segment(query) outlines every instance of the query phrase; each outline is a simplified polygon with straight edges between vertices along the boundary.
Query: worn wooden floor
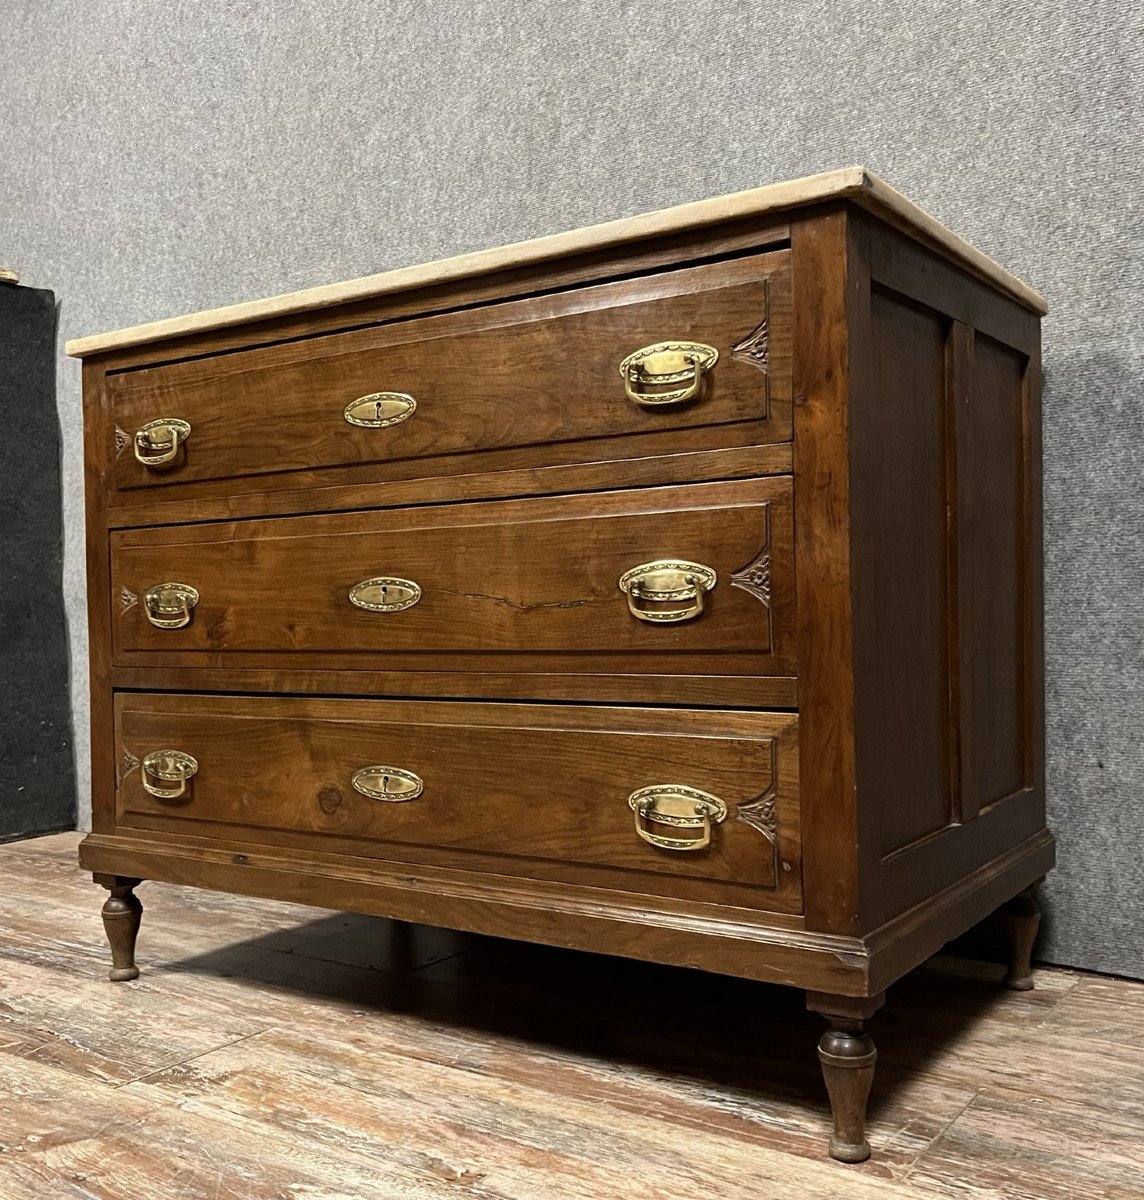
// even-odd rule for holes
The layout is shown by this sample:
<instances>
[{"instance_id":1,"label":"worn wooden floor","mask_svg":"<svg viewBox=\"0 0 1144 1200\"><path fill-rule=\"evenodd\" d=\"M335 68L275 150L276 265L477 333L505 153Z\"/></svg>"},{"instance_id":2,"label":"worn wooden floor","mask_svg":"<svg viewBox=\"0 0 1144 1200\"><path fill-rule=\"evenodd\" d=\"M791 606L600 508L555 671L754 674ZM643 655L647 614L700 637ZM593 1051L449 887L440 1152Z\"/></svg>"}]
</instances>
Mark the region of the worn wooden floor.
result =
<instances>
[{"instance_id":1,"label":"worn wooden floor","mask_svg":"<svg viewBox=\"0 0 1144 1200\"><path fill-rule=\"evenodd\" d=\"M98 909L103 895L75 865L76 834L0 846L0 1200L361 1200L438 1198L580 1200L862 1200L916 1197L1100 1200L1144 1197L1144 1080L1139 1043L1144 1020L1144 985L1042 969L1035 993L1013 994L998 987L1000 968L941 959L899 984L873 1028L882 1054L872 1104L872 1161L852 1168L824 1158L828 1114L814 1053L821 1022L803 1010L800 993L734 980L156 884L144 884L139 982L110 985Z\"/></svg>"}]
</instances>

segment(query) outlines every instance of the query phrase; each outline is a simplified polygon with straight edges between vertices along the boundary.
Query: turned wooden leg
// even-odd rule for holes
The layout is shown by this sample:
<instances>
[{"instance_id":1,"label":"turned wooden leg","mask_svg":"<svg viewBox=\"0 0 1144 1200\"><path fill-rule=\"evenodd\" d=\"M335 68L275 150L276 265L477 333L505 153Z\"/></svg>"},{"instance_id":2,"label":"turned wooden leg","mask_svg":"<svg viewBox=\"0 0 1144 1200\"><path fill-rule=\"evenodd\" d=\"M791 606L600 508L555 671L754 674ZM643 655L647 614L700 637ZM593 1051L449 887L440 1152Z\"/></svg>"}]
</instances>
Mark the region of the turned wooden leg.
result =
<instances>
[{"instance_id":1,"label":"turned wooden leg","mask_svg":"<svg viewBox=\"0 0 1144 1200\"><path fill-rule=\"evenodd\" d=\"M1021 991L1031 990L1034 986L1031 968L1032 951L1041 921L1041 910L1036 894L1040 880L1005 904L1000 911L1001 922L1008 942L1010 955L1008 972L1004 980L1005 987Z\"/></svg>"},{"instance_id":2,"label":"turned wooden leg","mask_svg":"<svg viewBox=\"0 0 1144 1200\"><path fill-rule=\"evenodd\" d=\"M135 962L135 947L142 914L142 904L132 890L142 881L135 878L101 874L93 875L95 882L108 889L109 895L102 908L102 919L112 954L112 966L108 977L113 982L135 980L140 974Z\"/></svg>"},{"instance_id":3,"label":"turned wooden leg","mask_svg":"<svg viewBox=\"0 0 1144 1200\"><path fill-rule=\"evenodd\" d=\"M818 1054L832 1109L833 1131L829 1145L830 1156L842 1162L859 1163L869 1158L871 1151L865 1134L867 1102L873 1081L877 1054L873 1039L864 1031L864 1023L884 1002L884 994L868 998L851 998L819 993L807 993L808 1008L824 1016L830 1025L818 1044Z\"/></svg>"}]
</instances>

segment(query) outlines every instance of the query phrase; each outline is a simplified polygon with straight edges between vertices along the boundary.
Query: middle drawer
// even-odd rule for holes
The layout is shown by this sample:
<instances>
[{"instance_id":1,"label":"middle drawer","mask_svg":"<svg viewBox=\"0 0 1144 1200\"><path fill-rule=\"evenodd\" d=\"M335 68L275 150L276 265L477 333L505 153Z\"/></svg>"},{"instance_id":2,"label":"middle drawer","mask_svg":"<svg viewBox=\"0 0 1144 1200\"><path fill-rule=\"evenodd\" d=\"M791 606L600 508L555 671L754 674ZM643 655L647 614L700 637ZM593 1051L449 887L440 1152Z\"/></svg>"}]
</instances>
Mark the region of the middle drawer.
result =
<instances>
[{"instance_id":1,"label":"middle drawer","mask_svg":"<svg viewBox=\"0 0 1144 1200\"><path fill-rule=\"evenodd\" d=\"M794 674L791 482L788 476L753 480L508 501L474 503L122 531L111 535L115 664L382 668L387 670L574 671L578 673Z\"/></svg>"}]
</instances>

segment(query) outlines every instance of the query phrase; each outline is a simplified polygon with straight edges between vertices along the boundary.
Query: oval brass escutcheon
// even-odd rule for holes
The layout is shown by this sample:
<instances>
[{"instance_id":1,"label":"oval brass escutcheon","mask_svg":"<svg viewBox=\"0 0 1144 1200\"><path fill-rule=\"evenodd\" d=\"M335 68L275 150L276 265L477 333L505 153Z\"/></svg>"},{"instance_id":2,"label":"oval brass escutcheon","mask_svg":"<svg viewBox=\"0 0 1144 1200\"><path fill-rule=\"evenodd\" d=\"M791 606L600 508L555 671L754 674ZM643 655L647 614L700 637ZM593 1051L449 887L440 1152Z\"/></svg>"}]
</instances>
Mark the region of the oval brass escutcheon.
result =
<instances>
[{"instance_id":1,"label":"oval brass escutcheon","mask_svg":"<svg viewBox=\"0 0 1144 1200\"><path fill-rule=\"evenodd\" d=\"M150 795L167 800L180 799L186 794L188 781L198 772L198 761L189 754L172 748L149 753L143 759L141 765L141 779L143 787Z\"/></svg>"},{"instance_id":2,"label":"oval brass escutcheon","mask_svg":"<svg viewBox=\"0 0 1144 1200\"><path fill-rule=\"evenodd\" d=\"M714 588L717 582L717 572L706 565L681 559L661 559L638 565L625 572L618 581L619 589L627 595L630 612L640 620L651 623L673 623L692 619L703 612L703 595ZM671 603L685 605L668 609L643 607L645 603L660 604Z\"/></svg>"},{"instance_id":3,"label":"oval brass escutcheon","mask_svg":"<svg viewBox=\"0 0 1144 1200\"><path fill-rule=\"evenodd\" d=\"M344 409L344 419L351 425L367 428L382 428L392 426L408 420L416 410L417 402L410 394L396 392L379 392L360 397L350 402Z\"/></svg>"},{"instance_id":4,"label":"oval brass escutcheon","mask_svg":"<svg viewBox=\"0 0 1144 1200\"><path fill-rule=\"evenodd\" d=\"M356 606L365 610L375 612L397 612L411 607L419 601L422 595L421 587L413 581L396 577L376 577L362 581L351 588L348 594L350 601Z\"/></svg>"},{"instance_id":5,"label":"oval brass escutcheon","mask_svg":"<svg viewBox=\"0 0 1144 1200\"><path fill-rule=\"evenodd\" d=\"M191 620L191 611L199 601L199 591L191 585L178 582L165 582L148 589L143 598L147 619L158 628L173 629L185 627Z\"/></svg>"},{"instance_id":6,"label":"oval brass escutcheon","mask_svg":"<svg viewBox=\"0 0 1144 1200\"><path fill-rule=\"evenodd\" d=\"M378 765L363 768L354 773L351 780L354 789L368 798L391 802L411 801L421 795L424 787L422 779L413 772L390 766Z\"/></svg>"},{"instance_id":7,"label":"oval brass escutcheon","mask_svg":"<svg viewBox=\"0 0 1144 1200\"><path fill-rule=\"evenodd\" d=\"M720 798L700 789L681 784L660 784L638 789L629 796L628 803L634 814L636 832L641 839L660 848L678 851L704 850L710 843L712 824L724 821L727 814L726 805ZM657 833L648 828L648 824L695 831L699 836L679 838Z\"/></svg>"}]
</instances>

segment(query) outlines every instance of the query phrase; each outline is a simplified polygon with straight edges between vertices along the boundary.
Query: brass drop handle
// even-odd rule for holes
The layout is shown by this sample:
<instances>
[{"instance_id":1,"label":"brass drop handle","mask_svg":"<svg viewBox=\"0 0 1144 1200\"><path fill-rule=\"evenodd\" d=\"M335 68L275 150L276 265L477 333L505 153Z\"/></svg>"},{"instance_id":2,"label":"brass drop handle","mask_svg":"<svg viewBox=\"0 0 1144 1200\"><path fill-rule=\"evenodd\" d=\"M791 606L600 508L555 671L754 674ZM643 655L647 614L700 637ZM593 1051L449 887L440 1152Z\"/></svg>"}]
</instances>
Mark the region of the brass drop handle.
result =
<instances>
[{"instance_id":1,"label":"brass drop handle","mask_svg":"<svg viewBox=\"0 0 1144 1200\"><path fill-rule=\"evenodd\" d=\"M417 402L410 394L399 392L379 392L365 395L350 401L343 410L343 416L346 422L356 427L369 428L385 428L399 424L409 419L416 412Z\"/></svg>"},{"instance_id":2,"label":"brass drop handle","mask_svg":"<svg viewBox=\"0 0 1144 1200\"><path fill-rule=\"evenodd\" d=\"M180 799L186 794L188 782L198 771L198 761L189 754L178 750L166 749L147 754L141 762L141 776L144 789L151 795L164 800Z\"/></svg>"},{"instance_id":3,"label":"brass drop handle","mask_svg":"<svg viewBox=\"0 0 1144 1200\"><path fill-rule=\"evenodd\" d=\"M184 420L164 418L146 423L136 432L133 442L135 458L148 469L160 469L173 463L178 454L180 446L187 441L191 432L191 425Z\"/></svg>"},{"instance_id":4,"label":"brass drop handle","mask_svg":"<svg viewBox=\"0 0 1144 1200\"><path fill-rule=\"evenodd\" d=\"M391 766L378 765L364 767L353 774L351 784L359 793L372 799L390 802L404 802L413 800L422 794L424 787L422 779L413 772Z\"/></svg>"},{"instance_id":5,"label":"brass drop handle","mask_svg":"<svg viewBox=\"0 0 1144 1200\"><path fill-rule=\"evenodd\" d=\"M658 343L644 347L628 355L621 361L619 369L628 399L644 408L684 404L699 395L704 374L713 368L719 357L717 348L702 343L675 341Z\"/></svg>"},{"instance_id":6,"label":"brass drop handle","mask_svg":"<svg viewBox=\"0 0 1144 1200\"><path fill-rule=\"evenodd\" d=\"M190 623L193 609L199 601L199 591L191 585L177 582L166 582L153 586L144 593L144 608L149 621L158 628L173 629L185 627Z\"/></svg>"},{"instance_id":7,"label":"brass drop handle","mask_svg":"<svg viewBox=\"0 0 1144 1200\"><path fill-rule=\"evenodd\" d=\"M638 620L656 624L681 622L700 616L704 607L704 595L717 584L717 574L713 569L702 564L680 559L661 559L639 565L625 572L619 579L618 588L627 595L629 610ZM668 609L644 607L647 604L674 603L684 605Z\"/></svg>"},{"instance_id":8,"label":"brass drop handle","mask_svg":"<svg viewBox=\"0 0 1144 1200\"><path fill-rule=\"evenodd\" d=\"M727 814L726 804L719 798L699 789L677 784L657 784L637 790L629 796L628 803L634 814L635 831L642 840L658 848L676 851L693 851L705 849L710 845L712 824L723 823ZM675 837L651 832L650 823L677 829L698 831L698 837Z\"/></svg>"}]
</instances>

